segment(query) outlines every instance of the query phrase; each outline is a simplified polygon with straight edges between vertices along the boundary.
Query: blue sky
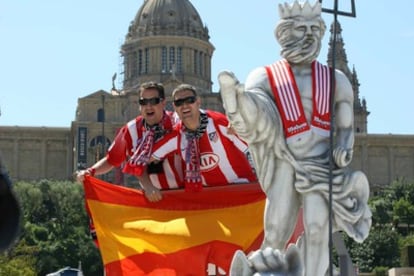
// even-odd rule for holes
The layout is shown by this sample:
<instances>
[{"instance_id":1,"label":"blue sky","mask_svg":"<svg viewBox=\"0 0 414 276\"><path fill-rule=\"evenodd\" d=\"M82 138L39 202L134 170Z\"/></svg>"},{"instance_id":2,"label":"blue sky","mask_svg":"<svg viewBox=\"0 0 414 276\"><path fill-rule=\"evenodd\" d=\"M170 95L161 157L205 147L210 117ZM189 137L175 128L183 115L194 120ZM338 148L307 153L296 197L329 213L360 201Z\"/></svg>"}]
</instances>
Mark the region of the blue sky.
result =
<instances>
[{"instance_id":1,"label":"blue sky","mask_svg":"<svg viewBox=\"0 0 414 276\"><path fill-rule=\"evenodd\" d=\"M103 1L95 0L44 0L40 1L22 0L0 0L0 7L0 90L1 125L68 127L74 119L78 99L101 89L110 91L112 74L122 72L119 52L129 25L144 0ZM414 0L404 0L394 3L382 1L356 0L356 18L340 17L349 67L355 66L360 84L360 97L367 100L368 109L371 113L368 118L368 133L414 134L414 87L414 49ZM243 82L252 69L280 59L279 48L272 32L279 18L278 9L279 0L238 1L234 0L191 0L210 32L210 40L216 49L212 61L212 78L214 91L218 91L217 76L221 70L230 69ZM326 33L319 60L325 63L327 58L329 32ZM348 11L350 0L339 0L340 9ZM333 19L331 14L323 14L325 21L329 27ZM323 1L324 8L332 8L332 1Z\"/></svg>"}]
</instances>

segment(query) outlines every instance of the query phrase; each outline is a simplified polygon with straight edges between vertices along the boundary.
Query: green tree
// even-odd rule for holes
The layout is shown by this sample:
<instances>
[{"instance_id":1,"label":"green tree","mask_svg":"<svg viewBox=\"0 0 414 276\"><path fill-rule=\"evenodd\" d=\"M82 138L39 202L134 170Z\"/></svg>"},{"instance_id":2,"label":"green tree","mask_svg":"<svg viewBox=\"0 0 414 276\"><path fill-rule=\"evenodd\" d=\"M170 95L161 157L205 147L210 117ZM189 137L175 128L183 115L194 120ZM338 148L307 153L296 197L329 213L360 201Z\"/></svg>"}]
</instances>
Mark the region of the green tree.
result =
<instances>
[{"instance_id":1,"label":"green tree","mask_svg":"<svg viewBox=\"0 0 414 276\"><path fill-rule=\"evenodd\" d=\"M392 202L390 198L384 197L376 197L370 200L370 205L372 213L372 225L384 225L390 223L392 220Z\"/></svg>"},{"instance_id":2,"label":"green tree","mask_svg":"<svg viewBox=\"0 0 414 276\"><path fill-rule=\"evenodd\" d=\"M407 225L406 226L406 230L405 234L409 234L410 230L410 225L414 224L414 205L405 197L401 198L393 203L393 219L398 229L401 224Z\"/></svg>"},{"instance_id":3,"label":"green tree","mask_svg":"<svg viewBox=\"0 0 414 276\"><path fill-rule=\"evenodd\" d=\"M399 266L400 253L399 246L399 235L389 224L388 226L376 227L372 227L369 236L363 243L359 244L352 241L347 243L350 254L353 261L359 268L360 272L369 272L373 271L375 267L383 266L384 267L392 267Z\"/></svg>"},{"instance_id":4,"label":"green tree","mask_svg":"<svg viewBox=\"0 0 414 276\"><path fill-rule=\"evenodd\" d=\"M405 246L410 245L411 238L402 243L404 236L410 233L408 225L414 224L414 183L406 183L403 181L396 181L384 188L370 198L369 203L372 213L372 226L368 238L361 244L356 243L346 236L345 240L352 259L359 267L361 272L373 272L375 269L380 270L386 267L390 267L399 266L401 261L401 249ZM397 227L403 223L407 225L405 231L401 231L401 227Z\"/></svg>"},{"instance_id":5,"label":"green tree","mask_svg":"<svg viewBox=\"0 0 414 276\"><path fill-rule=\"evenodd\" d=\"M28 276L35 276L37 275L33 264L34 259L27 256L18 256L14 258L7 257L6 255L0 255L0 275L15 276L19 276L23 275Z\"/></svg>"},{"instance_id":6,"label":"green tree","mask_svg":"<svg viewBox=\"0 0 414 276\"><path fill-rule=\"evenodd\" d=\"M408 182L403 179L402 180L398 180L393 182L390 186L391 195L393 196L394 201L398 200L402 198L403 198L414 204L414 182Z\"/></svg>"},{"instance_id":7,"label":"green tree","mask_svg":"<svg viewBox=\"0 0 414 276\"><path fill-rule=\"evenodd\" d=\"M37 182L21 182L15 183L14 188L22 209L22 219L19 243L4 256L5 260L16 262L21 258L26 261L26 268L35 271L35 275L44 275L67 266L77 267L80 261L82 265L82 269L85 275L103 275L103 270L99 251L95 246L89 234L88 223L88 218L85 211L82 186L68 181L59 182L44 180ZM23 275L32 275L28 273Z\"/></svg>"}]
</instances>

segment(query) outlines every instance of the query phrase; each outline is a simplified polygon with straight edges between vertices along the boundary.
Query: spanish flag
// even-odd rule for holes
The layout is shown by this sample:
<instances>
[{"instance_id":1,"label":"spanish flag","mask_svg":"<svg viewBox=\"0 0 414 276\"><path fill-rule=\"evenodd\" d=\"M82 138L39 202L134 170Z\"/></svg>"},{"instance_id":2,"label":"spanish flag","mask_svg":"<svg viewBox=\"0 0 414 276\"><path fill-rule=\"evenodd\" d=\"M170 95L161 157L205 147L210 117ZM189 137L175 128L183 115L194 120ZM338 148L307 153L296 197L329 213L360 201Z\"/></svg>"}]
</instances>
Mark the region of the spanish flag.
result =
<instances>
[{"instance_id":1,"label":"spanish flag","mask_svg":"<svg viewBox=\"0 0 414 276\"><path fill-rule=\"evenodd\" d=\"M227 275L233 255L236 250L243 250L246 254L259 248L263 238L263 214L266 198L258 183L242 184L206 188L201 192L194 193L181 190L175 190L163 191L163 199L153 204L147 200L141 191L111 184L95 178L87 176L84 183L86 204L94 223L105 270L106 276L133 275Z\"/></svg>"}]
</instances>

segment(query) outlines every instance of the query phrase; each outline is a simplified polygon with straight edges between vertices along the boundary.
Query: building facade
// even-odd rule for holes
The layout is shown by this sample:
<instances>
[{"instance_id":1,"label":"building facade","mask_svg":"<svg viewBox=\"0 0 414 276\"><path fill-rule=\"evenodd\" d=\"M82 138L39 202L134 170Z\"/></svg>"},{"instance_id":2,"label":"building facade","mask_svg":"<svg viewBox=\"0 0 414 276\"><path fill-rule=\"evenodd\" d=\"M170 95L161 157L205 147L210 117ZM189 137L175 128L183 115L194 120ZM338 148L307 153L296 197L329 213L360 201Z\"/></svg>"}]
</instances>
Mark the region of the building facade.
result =
<instances>
[{"instance_id":1,"label":"building facade","mask_svg":"<svg viewBox=\"0 0 414 276\"><path fill-rule=\"evenodd\" d=\"M74 171L90 166L103 156L119 128L139 114L138 95L137 90L140 84L147 81L156 81L164 84L166 92L167 101L171 103L171 92L178 84L189 83L197 88L202 99L203 108L224 112L219 92L212 92L211 65L214 49L210 41L209 30L204 25L198 12L189 0L145 0L130 25L120 50L123 59L122 88L114 87L116 75L114 74L112 91L99 90L79 99L75 118L70 128L25 127L8 127L0 126L0 150L13 180L36 180L44 178L61 180L72 179ZM352 167L364 171L367 175L373 189L382 187L397 179L404 179L414 182L414 135L371 135L367 133L368 119L367 101L360 98L358 77L355 68L349 69L343 40L341 26L337 23L335 37L331 26L330 48L327 63L333 65L333 47L335 51L335 66L346 74L351 82L354 90L354 106L356 139ZM119 182L120 170L115 170L104 177L108 181ZM168 109L173 109L169 104Z\"/></svg>"}]
</instances>

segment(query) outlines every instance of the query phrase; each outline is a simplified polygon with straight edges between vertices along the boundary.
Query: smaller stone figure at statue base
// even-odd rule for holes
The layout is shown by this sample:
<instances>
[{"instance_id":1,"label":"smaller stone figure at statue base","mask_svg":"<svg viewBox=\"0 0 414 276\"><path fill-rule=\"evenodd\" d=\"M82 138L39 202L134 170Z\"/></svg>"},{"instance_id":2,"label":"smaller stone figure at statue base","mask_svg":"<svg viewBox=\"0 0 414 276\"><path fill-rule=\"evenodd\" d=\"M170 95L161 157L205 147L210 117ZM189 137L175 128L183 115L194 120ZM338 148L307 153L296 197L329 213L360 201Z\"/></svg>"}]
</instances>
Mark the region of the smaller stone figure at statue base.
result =
<instances>
[{"instance_id":1,"label":"smaller stone figure at statue base","mask_svg":"<svg viewBox=\"0 0 414 276\"><path fill-rule=\"evenodd\" d=\"M247 256L241 251L237 251L235 254L231 265L230 276L303 276L303 266L298 248L292 243L288 248L285 253L280 252L279 250L268 247L262 250L255 251L251 255Z\"/></svg>"}]
</instances>

